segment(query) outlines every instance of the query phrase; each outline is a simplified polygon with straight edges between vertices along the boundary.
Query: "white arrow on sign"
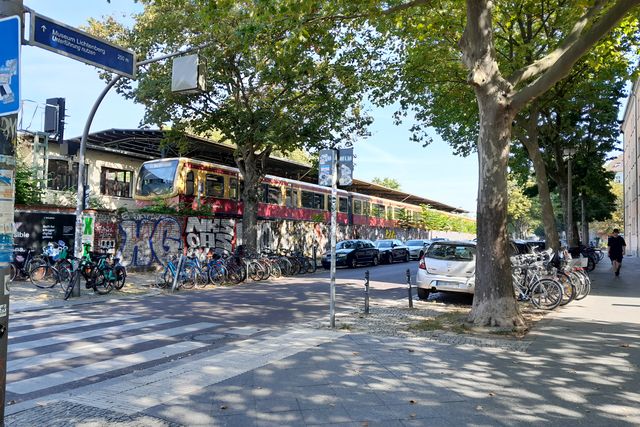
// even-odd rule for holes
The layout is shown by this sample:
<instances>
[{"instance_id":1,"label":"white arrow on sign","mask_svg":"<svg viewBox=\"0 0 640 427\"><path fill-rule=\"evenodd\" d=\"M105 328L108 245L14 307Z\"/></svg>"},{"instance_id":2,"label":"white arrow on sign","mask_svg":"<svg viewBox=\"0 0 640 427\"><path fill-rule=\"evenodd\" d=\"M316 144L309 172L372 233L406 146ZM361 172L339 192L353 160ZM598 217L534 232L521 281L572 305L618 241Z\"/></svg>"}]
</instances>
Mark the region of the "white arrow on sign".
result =
<instances>
[{"instance_id":1,"label":"white arrow on sign","mask_svg":"<svg viewBox=\"0 0 640 427\"><path fill-rule=\"evenodd\" d=\"M47 27L44 25L41 26L42 32L45 32Z\"/></svg>"}]
</instances>

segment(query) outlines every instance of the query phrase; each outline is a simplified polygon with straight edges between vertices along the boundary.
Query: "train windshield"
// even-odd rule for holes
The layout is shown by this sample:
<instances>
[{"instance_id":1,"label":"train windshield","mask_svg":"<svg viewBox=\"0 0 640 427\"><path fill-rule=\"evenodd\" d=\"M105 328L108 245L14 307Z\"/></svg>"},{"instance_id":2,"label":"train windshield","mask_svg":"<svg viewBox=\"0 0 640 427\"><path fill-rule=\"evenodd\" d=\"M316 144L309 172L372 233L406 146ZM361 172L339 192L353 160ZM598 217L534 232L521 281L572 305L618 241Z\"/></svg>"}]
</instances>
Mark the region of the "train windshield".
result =
<instances>
[{"instance_id":1,"label":"train windshield","mask_svg":"<svg viewBox=\"0 0 640 427\"><path fill-rule=\"evenodd\" d=\"M173 192L177 168L178 164L178 160L168 160L164 161L156 161L143 164L139 173L137 189L137 194L141 196L166 195Z\"/></svg>"}]
</instances>

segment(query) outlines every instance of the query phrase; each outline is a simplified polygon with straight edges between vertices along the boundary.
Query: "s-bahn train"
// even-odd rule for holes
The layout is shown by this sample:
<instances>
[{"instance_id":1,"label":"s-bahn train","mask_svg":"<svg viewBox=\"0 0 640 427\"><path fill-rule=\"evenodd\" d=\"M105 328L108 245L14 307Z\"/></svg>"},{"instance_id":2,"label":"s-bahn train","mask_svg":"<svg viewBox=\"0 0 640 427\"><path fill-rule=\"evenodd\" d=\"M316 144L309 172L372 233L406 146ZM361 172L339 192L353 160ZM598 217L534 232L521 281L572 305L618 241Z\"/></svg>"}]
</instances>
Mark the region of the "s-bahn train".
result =
<instances>
[{"instance_id":1,"label":"s-bahn train","mask_svg":"<svg viewBox=\"0 0 640 427\"><path fill-rule=\"evenodd\" d=\"M185 158L168 158L149 161L142 164L138 176L135 197L138 207L146 206L161 200L168 205L207 206L218 217L241 217L243 212L242 189L244 182L238 169L222 165ZM330 188L308 183L270 175L266 175L262 180L259 191L258 216L261 219L282 219L330 222ZM337 217L338 224L363 225L374 227L396 227L400 219L407 220L418 219L421 211L420 206L342 190L338 190Z\"/></svg>"}]
</instances>

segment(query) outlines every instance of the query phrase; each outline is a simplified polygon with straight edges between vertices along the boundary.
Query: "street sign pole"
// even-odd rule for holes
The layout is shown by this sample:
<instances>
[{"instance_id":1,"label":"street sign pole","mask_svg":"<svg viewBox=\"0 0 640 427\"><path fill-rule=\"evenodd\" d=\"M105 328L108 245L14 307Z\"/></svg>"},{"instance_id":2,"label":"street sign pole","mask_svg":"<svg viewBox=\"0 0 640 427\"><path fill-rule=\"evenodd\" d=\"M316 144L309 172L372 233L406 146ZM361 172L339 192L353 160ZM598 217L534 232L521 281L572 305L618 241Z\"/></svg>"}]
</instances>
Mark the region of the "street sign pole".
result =
<instances>
[{"instance_id":1,"label":"street sign pole","mask_svg":"<svg viewBox=\"0 0 640 427\"><path fill-rule=\"evenodd\" d=\"M330 327L335 329L335 295L336 273L336 251L337 229L337 185L338 175L337 170L338 150L332 150L333 152L331 163L331 214L330 237L331 252L330 275Z\"/></svg>"},{"instance_id":2,"label":"street sign pole","mask_svg":"<svg viewBox=\"0 0 640 427\"><path fill-rule=\"evenodd\" d=\"M0 173L5 183L0 189L0 426L4 426L4 415L6 387L6 370L8 339L9 307L10 298L8 285L10 274L10 263L13 252L13 246L15 187L15 166L14 147L17 142L17 133L18 111L20 107L20 53L22 37L21 17L23 13L23 0L0 0L0 67Z\"/></svg>"}]
</instances>

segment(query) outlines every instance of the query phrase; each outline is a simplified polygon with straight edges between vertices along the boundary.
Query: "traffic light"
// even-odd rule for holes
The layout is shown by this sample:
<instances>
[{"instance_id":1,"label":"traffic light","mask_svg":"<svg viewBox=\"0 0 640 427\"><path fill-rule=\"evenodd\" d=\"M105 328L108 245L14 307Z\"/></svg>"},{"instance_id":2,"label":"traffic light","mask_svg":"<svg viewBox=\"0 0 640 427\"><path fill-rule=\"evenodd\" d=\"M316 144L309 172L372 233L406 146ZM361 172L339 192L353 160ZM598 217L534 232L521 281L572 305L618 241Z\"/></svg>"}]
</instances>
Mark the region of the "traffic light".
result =
<instances>
[{"instance_id":1,"label":"traffic light","mask_svg":"<svg viewBox=\"0 0 640 427\"><path fill-rule=\"evenodd\" d=\"M51 134L55 134L58 142L61 143L64 139L65 98L51 98L46 100L45 115L44 132Z\"/></svg>"}]
</instances>

